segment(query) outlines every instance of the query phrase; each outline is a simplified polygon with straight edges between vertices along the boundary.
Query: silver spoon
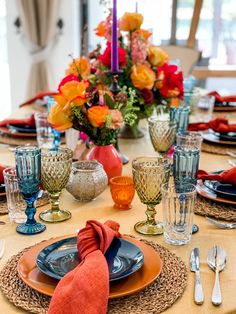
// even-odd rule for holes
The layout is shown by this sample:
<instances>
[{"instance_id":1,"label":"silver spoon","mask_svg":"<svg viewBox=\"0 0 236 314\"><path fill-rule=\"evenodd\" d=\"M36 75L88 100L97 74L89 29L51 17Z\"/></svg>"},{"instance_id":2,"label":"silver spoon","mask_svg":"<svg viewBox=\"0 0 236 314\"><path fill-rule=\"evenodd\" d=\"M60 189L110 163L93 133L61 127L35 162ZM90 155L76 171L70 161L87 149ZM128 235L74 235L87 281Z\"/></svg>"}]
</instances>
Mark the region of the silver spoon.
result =
<instances>
[{"instance_id":1,"label":"silver spoon","mask_svg":"<svg viewBox=\"0 0 236 314\"><path fill-rule=\"evenodd\" d=\"M213 219L209 217L206 217L207 221L211 223L220 228L225 229L235 229L236 227L236 223L224 223L217 220Z\"/></svg>"},{"instance_id":2,"label":"silver spoon","mask_svg":"<svg viewBox=\"0 0 236 314\"><path fill-rule=\"evenodd\" d=\"M219 278L219 272L223 270L226 264L226 253L224 249L218 246L214 246L208 251L207 260L208 265L211 269L215 271L215 282L212 294L212 303L215 305L220 305L222 302L222 298L220 285Z\"/></svg>"}]
</instances>

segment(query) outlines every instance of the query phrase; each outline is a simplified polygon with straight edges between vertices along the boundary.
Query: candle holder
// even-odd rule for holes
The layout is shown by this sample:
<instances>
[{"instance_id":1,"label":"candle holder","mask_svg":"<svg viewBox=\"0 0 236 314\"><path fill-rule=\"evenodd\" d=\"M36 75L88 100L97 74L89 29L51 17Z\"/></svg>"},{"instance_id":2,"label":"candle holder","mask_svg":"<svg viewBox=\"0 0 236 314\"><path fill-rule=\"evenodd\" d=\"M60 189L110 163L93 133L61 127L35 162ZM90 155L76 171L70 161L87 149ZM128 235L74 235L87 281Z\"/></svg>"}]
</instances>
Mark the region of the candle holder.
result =
<instances>
[{"instance_id":1,"label":"candle holder","mask_svg":"<svg viewBox=\"0 0 236 314\"><path fill-rule=\"evenodd\" d=\"M118 82L119 80L119 75L123 74L122 73L122 71L108 71L112 78L112 82L109 88L109 89L113 94L114 96L118 94L121 90L121 89ZM122 153L119 148L118 141L118 137L114 145L118 152L123 164L127 164L129 162L129 158Z\"/></svg>"}]
</instances>

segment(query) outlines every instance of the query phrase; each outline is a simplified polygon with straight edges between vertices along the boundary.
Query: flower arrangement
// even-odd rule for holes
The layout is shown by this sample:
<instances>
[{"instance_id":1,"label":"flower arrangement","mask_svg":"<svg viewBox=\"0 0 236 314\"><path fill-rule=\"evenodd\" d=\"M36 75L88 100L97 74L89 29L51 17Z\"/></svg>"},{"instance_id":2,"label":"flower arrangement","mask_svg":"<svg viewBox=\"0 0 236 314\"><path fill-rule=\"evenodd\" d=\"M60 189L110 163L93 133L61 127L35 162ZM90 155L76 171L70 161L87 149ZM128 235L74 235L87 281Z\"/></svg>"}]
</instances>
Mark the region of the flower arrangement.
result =
<instances>
[{"instance_id":1,"label":"flower arrangement","mask_svg":"<svg viewBox=\"0 0 236 314\"><path fill-rule=\"evenodd\" d=\"M128 13L126 12L118 22L119 27L118 31L119 43L118 52L119 66L122 72L119 78L119 86L134 89L137 96L137 100L136 105L138 118L145 118L151 115L153 110L154 106L163 102L169 103L172 98L182 99L183 95L183 75L176 65L169 64L169 58L166 52L162 49L151 44L150 39L151 33L141 28L143 21L143 16L139 13ZM107 42L105 50L101 52L101 46L98 46L96 50L90 53L92 72L96 81L104 85L109 86L111 82L111 78L104 73L111 68L111 26L112 24L111 15L109 14L106 20L100 22L95 30L97 36L104 38Z\"/></svg>"},{"instance_id":2,"label":"flower arrangement","mask_svg":"<svg viewBox=\"0 0 236 314\"><path fill-rule=\"evenodd\" d=\"M94 144L100 146L115 144L119 130L124 123L133 124L136 118L135 111L133 104L136 98L134 90L127 90L125 102L117 101L106 86L93 84L89 79L90 71L90 67L87 58L82 58L74 60L67 71L67 75L60 83L58 89L58 94L54 96L56 102L50 111L48 119L52 126L60 132L72 127L85 133Z\"/></svg>"}]
</instances>

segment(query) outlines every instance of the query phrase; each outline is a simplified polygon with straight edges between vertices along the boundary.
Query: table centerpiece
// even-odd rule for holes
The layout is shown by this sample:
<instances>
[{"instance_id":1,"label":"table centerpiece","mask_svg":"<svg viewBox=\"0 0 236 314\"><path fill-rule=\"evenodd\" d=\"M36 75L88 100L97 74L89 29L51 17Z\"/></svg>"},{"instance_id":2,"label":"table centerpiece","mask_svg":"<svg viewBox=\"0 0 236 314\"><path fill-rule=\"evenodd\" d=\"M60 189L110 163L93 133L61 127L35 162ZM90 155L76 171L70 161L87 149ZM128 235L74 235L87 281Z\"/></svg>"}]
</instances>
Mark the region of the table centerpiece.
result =
<instances>
[{"instance_id":1,"label":"table centerpiece","mask_svg":"<svg viewBox=\"0 0 236 314\"><path fill-rule=\"evenodd\" d=\"M58 87L58 94L54 96L56 102L50 111L48 119L51 124L56 130L61 131L71 128L84 132L95 145L89 152L85 159L95 159L103 165L104 169L108 176L108 179L115 176L121 175L122 167L122 163L120 157L113 144L116 144L118 132L124 123L132 125L136 119L135 108L133 107L136 97L134 90L128 89L125 93L121 92L119 98L115 98L106 86L97 83L90 79L90 66L88 60L83 57L73 61L67 72L67 76L63 78Z\"/></svg>"},{"instance_id":2,"label":"table centerpiece","mask_svg":"<svg viewBox=\"0 0 236 314\"><path fill-rule=\"evenodd\" d=\"M131 89L136 92L137 98L134 105L137 111L137 119L133 125L128 127L129 132L127 135L127 125L121 130L121 137L142 137L143 135L138 128L138 123L140 119L147 118L152 115L154 107L162 103L169 104L173 98L183 99L183 75L176 65L170 64L168 54L161 48L153 45L150 41L152 33L147 30L141 28L143 21L143 16L139 13L130 13L126 12L118 21L118 67L121 72L119 76L119 86L124 90ZM102 85L110 86L112 82L112 77L106 74L111 67L113 50L112 49L113 20L110 13L105 20L100 22L95 30L97 36L104 38L107 42L104 51L99 44L96 49L89 54L93 78L97 82L104 84Z\"/></svg>"}]
</instances>

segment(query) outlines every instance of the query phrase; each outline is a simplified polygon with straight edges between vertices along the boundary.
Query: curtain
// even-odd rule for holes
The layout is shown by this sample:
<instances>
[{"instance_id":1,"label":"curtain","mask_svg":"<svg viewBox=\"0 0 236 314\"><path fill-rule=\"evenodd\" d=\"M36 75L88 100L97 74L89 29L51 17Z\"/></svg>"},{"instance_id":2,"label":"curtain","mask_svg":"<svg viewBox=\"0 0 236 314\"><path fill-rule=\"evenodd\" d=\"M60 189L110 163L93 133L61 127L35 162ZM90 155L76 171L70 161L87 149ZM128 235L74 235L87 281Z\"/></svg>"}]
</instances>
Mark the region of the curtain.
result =
<instances>
[{"instance_id":1,"label":"curtain","mask_svg":"<svg viewBox=\"0 0 236 314\"><path fill-rule=\"evenodd\" d=\"M45 91L49 90L49 70L47 61L56 43L58 36L57 26L56 25L58 17L58 11L60 0L17 0L20 18L22 24L23 36L23 42L30 54L32 64L28 80L27 97L31 97L41 91Z\"/></svg>"}]
</instances>

